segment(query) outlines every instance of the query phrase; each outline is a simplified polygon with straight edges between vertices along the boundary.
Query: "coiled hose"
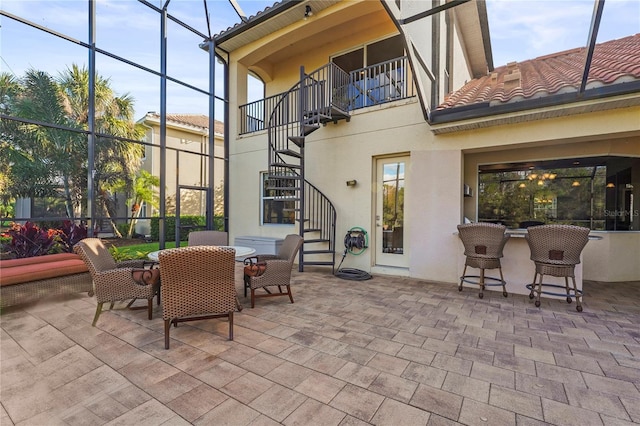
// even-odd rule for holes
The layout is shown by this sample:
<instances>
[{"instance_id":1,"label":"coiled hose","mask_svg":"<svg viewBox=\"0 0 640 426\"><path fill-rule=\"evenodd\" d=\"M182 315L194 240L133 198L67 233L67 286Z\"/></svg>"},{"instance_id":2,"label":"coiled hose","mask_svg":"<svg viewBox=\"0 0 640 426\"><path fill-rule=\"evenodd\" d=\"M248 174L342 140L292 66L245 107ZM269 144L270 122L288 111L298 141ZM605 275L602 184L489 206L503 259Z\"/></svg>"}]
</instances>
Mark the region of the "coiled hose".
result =
<instances>
[{"instance_id":1,"label":"coiled hose","mask_svg":"<svg viewBox=\"0 0 640 426\"><path fill-rule=\"evenodd\" d=\"M372 279L371 275L365 271L352 268L339 269L347 254L358 255L362 254L368 247L368 236L366 230L360 227L352 227L347 233L344 240L345 248L342 259L334 275L342 279L358 281Z\"/></svg>"}]
</instances>

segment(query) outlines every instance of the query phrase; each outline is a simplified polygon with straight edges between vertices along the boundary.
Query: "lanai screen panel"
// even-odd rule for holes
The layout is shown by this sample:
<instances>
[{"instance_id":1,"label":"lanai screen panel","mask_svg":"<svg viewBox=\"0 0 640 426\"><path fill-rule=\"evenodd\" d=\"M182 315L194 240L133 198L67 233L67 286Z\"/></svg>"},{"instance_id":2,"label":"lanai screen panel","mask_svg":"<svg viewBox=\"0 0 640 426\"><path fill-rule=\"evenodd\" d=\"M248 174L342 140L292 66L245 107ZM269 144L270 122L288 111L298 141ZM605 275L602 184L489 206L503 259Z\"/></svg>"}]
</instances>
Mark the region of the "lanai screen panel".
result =
<instances>
[{"instance_id":1,"label":"lanai screen panel","mask_svg":"<svg viewBox=\"0 0 640 426\"><path fill-rule=\"evenodd\" d=\"M414 74L420 101L426 114L430 113L430 102L436 81L433 65L433 16L428 16L405 24L402 20L427 12L433 8L432 2L423 0L383 0L393 17L399 25L406 44L407 52Z\"/></svg>"}]
</instances>

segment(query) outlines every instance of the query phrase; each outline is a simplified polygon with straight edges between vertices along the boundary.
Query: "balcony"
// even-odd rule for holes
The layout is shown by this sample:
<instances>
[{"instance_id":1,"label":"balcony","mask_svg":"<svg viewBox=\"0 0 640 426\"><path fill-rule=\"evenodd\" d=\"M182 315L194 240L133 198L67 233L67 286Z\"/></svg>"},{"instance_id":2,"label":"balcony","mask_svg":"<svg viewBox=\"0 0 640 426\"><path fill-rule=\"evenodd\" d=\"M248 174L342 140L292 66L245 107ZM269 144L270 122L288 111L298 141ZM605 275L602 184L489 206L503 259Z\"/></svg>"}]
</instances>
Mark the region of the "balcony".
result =
<instances>
[{"instance_id":1,"label":"balcony","mask_svg":"<svg viewBox=\"0 0 640 426\"><path fill-rule=\"evenodd\" d=\"M348 73L348 83L331 81L329 86L334 88L331 101L335 104L350 111L416 96L416 89L410 73L408 59L406 56L354 70ZM245 104L240 106L241 117L239 134L246 134L264 130L268 122L268 117L285 93L280 93L260 100ZM298 119L292 115L292 119Z\"/></svg>"}]
</instances>

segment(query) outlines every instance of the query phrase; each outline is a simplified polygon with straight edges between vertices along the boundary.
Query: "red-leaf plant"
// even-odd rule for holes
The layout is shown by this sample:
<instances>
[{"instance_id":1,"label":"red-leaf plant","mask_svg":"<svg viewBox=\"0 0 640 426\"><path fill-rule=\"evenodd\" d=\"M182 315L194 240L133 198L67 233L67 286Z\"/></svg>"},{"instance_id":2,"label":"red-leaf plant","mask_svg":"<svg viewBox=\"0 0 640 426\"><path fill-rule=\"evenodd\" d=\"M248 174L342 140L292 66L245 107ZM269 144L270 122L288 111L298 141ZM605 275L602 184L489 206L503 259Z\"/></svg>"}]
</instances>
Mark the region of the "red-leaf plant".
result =
<instances>
[{"instance_id":1,"label":"red-leaf plant","mask_svg":"<svg viewBox=\"0 0 640 426\"><path fill-rule=\"evenodd\" d=\"M65 220L60 229L51 229L45 230L40 228L32 222L26 222L23 226L17 223L13 223L5 235L11 237L11 242L6 248L7 252L12 254L17 258L24 258L64 252L73 252L73 246L82 239L87 237L87 229L85 225Z\"/></svg>"}]
</instances>

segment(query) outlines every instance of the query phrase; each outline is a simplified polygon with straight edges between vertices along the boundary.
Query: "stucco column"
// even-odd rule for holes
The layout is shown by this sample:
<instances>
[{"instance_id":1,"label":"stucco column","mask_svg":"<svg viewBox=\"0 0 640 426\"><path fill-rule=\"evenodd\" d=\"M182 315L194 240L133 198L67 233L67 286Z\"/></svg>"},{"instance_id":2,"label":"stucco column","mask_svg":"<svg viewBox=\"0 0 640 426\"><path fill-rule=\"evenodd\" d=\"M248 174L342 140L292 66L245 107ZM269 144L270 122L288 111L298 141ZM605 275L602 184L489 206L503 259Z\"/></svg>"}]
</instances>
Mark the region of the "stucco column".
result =
<instances>
[{"instance_id":1,"label":"stucco column","mask_svg":"<svg viewBox=\"0 0 640 426\"><path fill-rule=\"evenodd\" d=\"M462 256L456 231L462 216L462 154L460 150L446 150L442 151L415 151L411 153L411 168L408 174L411 185L411 208L408 212L411 229L407 235L410 239L410 272L411 276L429 280L454 283L458 280L458 264Z\"/></svg>"}]
</instances>

